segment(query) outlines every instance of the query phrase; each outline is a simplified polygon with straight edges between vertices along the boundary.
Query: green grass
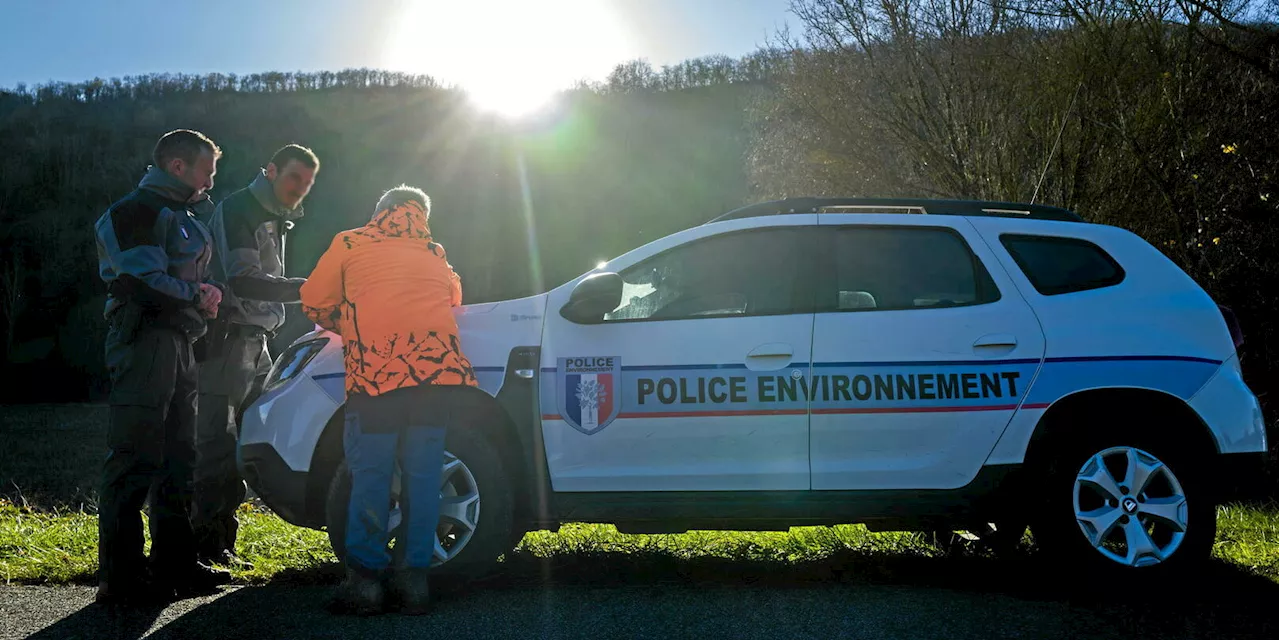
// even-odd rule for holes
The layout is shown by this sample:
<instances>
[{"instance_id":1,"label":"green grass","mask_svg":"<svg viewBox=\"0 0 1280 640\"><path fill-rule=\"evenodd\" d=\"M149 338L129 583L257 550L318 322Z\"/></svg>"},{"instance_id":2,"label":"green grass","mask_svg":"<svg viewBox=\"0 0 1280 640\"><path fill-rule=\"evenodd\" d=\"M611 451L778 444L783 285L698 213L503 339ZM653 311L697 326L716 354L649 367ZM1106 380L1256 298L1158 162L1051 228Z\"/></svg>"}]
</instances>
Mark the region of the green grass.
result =
<instances>
[{"instance_id":1,"label":"green grass","mask_svg":"<svg viewBox=\"0 0 1280 640\"><path fill-rule=\"evenodd\" d=\"M808 578L825 579L825 565L853 566L861 572L885 571L889 565L905 563L928 572L928 559L948 554L922 533L870 532L864 526L805 527L783 532L692 532L675 535L623 535L610 525L565 525L559 532L531 532L505 560L511 572L544 577L550 571L569 568L601 574L635 572L642 574L653 567L664 567L678 575L693 572L751 575L801 572ZM92 581L96 566L96 517L81 511L42 512L0 500L0 582L52 584ZM330 575L336 564L325 533L288 525L273 514L246 505L241 508L240 554L254 565L249 569L232 567L237 582L257 583L294 574ZM1214 556L1246 573L1277 581L1278 540L1276 507L1234 505L1221 508ZM982 552L963 550L953 553L977 555Z\"/></svg>"},{"instance_id":2,"label":"green grass","mask_svg":"<svg viewBox=\"0 0 1280 640\"><path fill-rule=\"evenodd\" d=\"M252 508L246 504L241 507L239 517L241 524L237 542L237 552L252 564L252 568L248 570L232 567L237 580L245 582L263 582L290 570L304 571L336 562L326 532L293 526L268 511Z\"/></svg>"},{"instance_id":3,"label":"green grass","mask_svg":"<svg viewBox=\"0 0 1280 640\"><path fill-rule=\"evenodd\" d=\"M1275 506L1269 509L1253 508L1235 505L1219 509L1218 522L1218 534L1213 553L1215 557L1240 567L1254 574L1270 578L1273 582L1277 581L1278 565L1280 561L1278 531L1280 527Z\"/></svg>"},{"instance_id":4,"label":"green grass","mask_svg":"<svg viewBox=\"0 0 1280 640\"><path fill-rule=\"evenodd\" d=\"M81 512L43 513L20 507L6 501L0 503L0 580L25 582L60 583L88 579L97 570L97 517Z\"/></svg>"},{"instance_id":5,"label":"green grass","mask_svg":"<svg viewBox=\"0 0 1280 640\"><path fill-rule=\"evenodd\" d=\"M97 517L81 511L42 512L0 500L0 582L55 584L92 581L97 568ZM290 570L306 570L336 562L325 532L291 526L275 515L246 504L240 509L241 531L238 542L238 551L253 564L251 569L233 567L236 579L245 583L263 582ZM150 537L144 526L144 540L149 551Z\"/></svg>"},{"instance_id":6,"label":"green grass","mask_svg":"<svg viewBox=\"0 0 1280 640\"><path fill-rule=\"evenodd\" d=\"M833 527L798 527L785 532L696 531L681 534L641 535L621 534L611 525L574 524L564 526L557 532L540 531L527 534L517 551L539 558L554 558L578 555L611 555L620 554L665 557L677 560L694 560L704 558L785 565L817 561L845 551L932 556L942 552L927 542L924 534L904 532L872 533L862 526L844 525Z\"/></svg>"}]
</instances>

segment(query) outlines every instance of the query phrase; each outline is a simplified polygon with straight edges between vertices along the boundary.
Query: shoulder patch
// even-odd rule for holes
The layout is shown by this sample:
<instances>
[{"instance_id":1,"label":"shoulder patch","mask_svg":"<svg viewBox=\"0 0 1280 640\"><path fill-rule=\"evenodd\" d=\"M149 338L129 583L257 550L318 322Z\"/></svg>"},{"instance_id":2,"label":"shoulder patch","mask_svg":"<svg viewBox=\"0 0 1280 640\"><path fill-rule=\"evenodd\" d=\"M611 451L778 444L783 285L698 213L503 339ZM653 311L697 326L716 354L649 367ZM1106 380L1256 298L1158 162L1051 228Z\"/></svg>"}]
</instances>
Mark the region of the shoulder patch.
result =
<instances>
[{"instance_id":1,"label":"shoulder patch","mask_svg":"<svg viewBox=\"0 0 1280 640\"><path fill-rule=\"evenodd\" d=\"M139 246L160 244L159 240L155 236L155 228L160 215L160 209L132 194L112 205L109 218L121 252Z\"/></svg>"}]
</instances>

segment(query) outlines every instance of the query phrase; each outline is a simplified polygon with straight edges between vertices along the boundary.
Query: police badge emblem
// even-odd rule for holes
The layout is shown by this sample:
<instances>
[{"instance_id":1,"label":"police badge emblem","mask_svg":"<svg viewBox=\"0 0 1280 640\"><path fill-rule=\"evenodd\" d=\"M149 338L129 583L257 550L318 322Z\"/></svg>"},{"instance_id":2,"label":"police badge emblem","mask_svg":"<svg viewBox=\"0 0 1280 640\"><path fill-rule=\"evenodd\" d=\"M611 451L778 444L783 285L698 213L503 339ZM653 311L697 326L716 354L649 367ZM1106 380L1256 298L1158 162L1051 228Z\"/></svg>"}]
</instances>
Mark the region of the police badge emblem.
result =
<instances>
[{"instance_id":1,"label":"police badge emblem","mask_svg":"<svg viewBox=\"0 0 1280 640\"><path fill-rule=\"evenodd\" d=\"M559 358L557 370L557 404L560 415L569 425L587 435L596 433L608 426L620 414L621 398L618 392L621 384L621 373L620 358L614 357L591 357Z\"/></svg>"}]
</instances>

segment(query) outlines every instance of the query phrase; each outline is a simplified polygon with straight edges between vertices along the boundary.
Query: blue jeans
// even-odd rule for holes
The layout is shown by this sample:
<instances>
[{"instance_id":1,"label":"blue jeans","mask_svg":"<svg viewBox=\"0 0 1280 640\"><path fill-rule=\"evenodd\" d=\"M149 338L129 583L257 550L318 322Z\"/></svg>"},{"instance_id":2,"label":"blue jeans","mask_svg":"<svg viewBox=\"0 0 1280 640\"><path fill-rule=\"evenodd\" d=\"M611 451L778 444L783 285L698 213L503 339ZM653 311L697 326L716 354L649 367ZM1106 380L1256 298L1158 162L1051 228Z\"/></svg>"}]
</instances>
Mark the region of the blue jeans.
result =
<instances>
[{"instance_id":1,"label":"blue jeans","mask_svg":"<svg viewBox=\"0 0 1280 640\"><path fill-rule=\"evenodd\" d=\"M344 447L352 481L345 540L347 564L358 571L373 573L382 572L391 565L391 556L387 549L390 533L387 529L395 462L400 463L402 525L397 547L404 546L404 564L409 568L427 568L431 565L437 541L436 534L440 505L440 489L446 428L416 425L387 427L395 422L394 417L378 415L378 397L365 397L356 402L348 401L344 430Z\"/></svg>"}]
</instances>

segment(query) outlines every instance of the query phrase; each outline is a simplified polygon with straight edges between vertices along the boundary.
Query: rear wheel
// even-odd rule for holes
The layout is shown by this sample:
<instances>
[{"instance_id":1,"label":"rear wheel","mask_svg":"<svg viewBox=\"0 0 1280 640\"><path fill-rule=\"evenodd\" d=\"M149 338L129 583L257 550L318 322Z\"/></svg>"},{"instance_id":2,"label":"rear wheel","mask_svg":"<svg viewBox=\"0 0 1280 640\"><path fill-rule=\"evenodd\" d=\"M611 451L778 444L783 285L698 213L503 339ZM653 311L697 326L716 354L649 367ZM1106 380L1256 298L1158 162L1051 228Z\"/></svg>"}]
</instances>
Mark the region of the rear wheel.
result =
<instances>
[{"instance_id":1,"label":"rear wheel","mask_svg":"<svg viewBox=\"0 0 1280 640\"><path fill-rule=\"evenodd\" d=\"M502 464L500 455L481 434L469 429L459 428L448 431L442 474L440 517L435 533L436 541L431 576L464 580L480 577L492 571L499 556L510 551L513 534L513 502L510 478ZM340 561L344 560L348 507L351 488L350 474L345 460L338 468L331 483L326 506L326 528L333 551ZM391 532L391 551L394 564L399 562L395 541L403 535L404 527L399 506L399 475L398 470L392 491L388 528Z\"/></svg>"},{"instance_id":2,"label":"rear wheel","mask_svg":"<svg viewBox=\"0 0 1280 640\"><path fill-rule=\"evenodd\" d=\"M1032 529L1038 546L1072 570L1083 568L1125 578L1152 578L1194 568L1208 558L1216 533L1216 511L1201 471L1200 458L1166 436L1162 438L1118 429L1103 431L1086 440L1063 448L1046 469L1044 492Z\"/></svg>"}]
</instances>

